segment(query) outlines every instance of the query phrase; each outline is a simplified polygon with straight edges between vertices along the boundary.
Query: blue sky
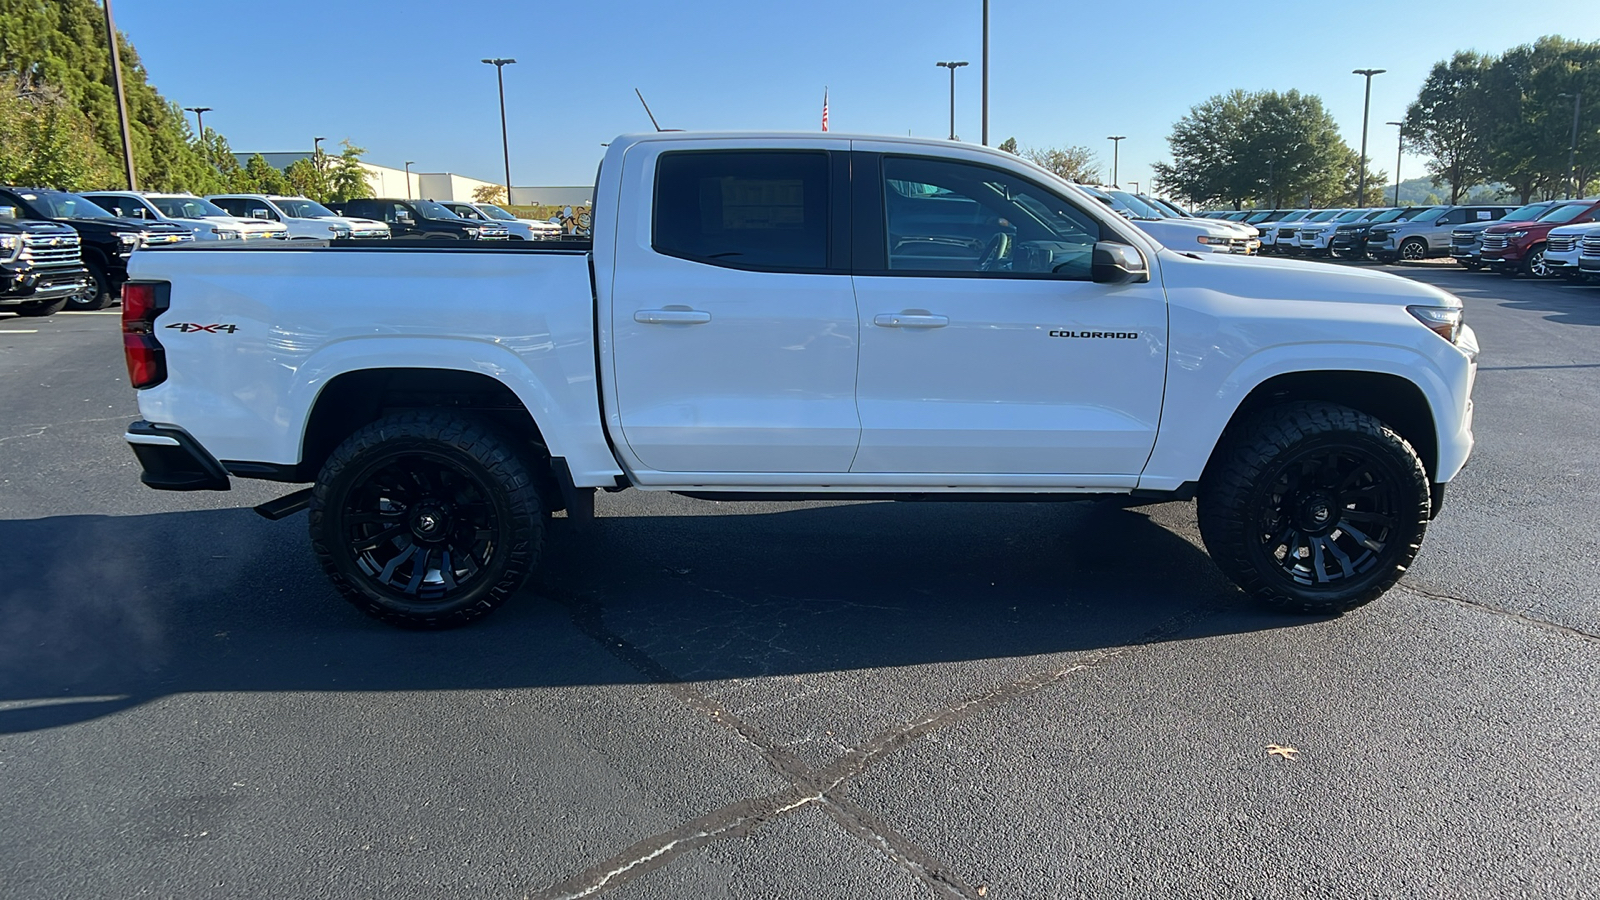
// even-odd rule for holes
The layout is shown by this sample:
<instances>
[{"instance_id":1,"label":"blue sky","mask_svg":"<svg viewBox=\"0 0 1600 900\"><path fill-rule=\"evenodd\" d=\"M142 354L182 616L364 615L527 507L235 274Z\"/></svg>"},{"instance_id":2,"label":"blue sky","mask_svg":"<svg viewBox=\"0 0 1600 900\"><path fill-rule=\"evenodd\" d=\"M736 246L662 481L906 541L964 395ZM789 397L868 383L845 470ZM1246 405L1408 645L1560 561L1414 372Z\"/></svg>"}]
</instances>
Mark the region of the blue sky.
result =
<instances>
[{"instance_id":1,"label":"blue sky","mask_svg":"<svg viewBox=\"0 0 1600 900\"><path fill-rule=\"evenodd\" d=\"M266 4L216 0L115 0L118 28L131 36L157 88L183 106L211 106L207 119L240 151L308 150L313 135L352 139L373 163L499 180L503 169L494 68L478 62L483 57L515 57L505 71L513 183L521 185L583 184L591 180L605 140L650 126L632 90L640 87L664 128L817 130L824 86L828 87L832 131L943 137L948 133L949 75L936 60L969 60L957 76L957 133L973 143L980 139L980 0L737 2L723 0L542 2L494 0L447 4L432 0L274 0ZM1153 162L1166 158L1170 126L1194 104L1232 88L1296 90L1321 95L1352 148L1361 140L1362 80L1352 68L1387 68L1373 83L1369 156L1392 175L1397 120L1434 63L1461 48L1495 53L1546 34L1600 39L1600 0L1539 0L1525 4L1472 0L1423 5L1357 0L1329 3L1227 3L991 0L990 143L1014 136L1025 146L1088 145L1111 167L1110 134L1121 134L1120 180L1146 182ZM1422 174L1422 160L1407 156L1402 176Z\"/></svg>"}]
</instances>

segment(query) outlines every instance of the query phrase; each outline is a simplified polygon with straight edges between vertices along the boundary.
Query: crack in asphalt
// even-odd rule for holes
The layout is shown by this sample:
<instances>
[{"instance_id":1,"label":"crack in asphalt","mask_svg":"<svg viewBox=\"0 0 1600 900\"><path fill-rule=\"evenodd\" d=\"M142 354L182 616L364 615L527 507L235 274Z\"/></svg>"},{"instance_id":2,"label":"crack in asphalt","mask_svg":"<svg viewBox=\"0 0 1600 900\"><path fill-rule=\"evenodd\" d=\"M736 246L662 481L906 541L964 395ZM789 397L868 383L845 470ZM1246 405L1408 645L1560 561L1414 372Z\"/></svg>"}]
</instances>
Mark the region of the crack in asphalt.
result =
<instances>
[{"instance_id":1,"label":"crack in asphalt","mask_svg":"<svg viewBox=\"0 0 1600 900\"><path fill-rule=\"evenodd\" d=\"M1595 643L1600 643L1600 635L1533 616L1522 612L1506 609L1482 602L1421 588L1408 581L1402 581L1398 586L1408 592L1432 599L1448 602L1470 609L1513 620L1538 629Z\"/></svg>"},{"instance_id":2,"label":"crack in asphalt","mask_svg":"<svg viewBox=\"0 0 1600 900\"><path fill-rule=\"evenodd\" d=\"M566 879L526 895L524 900L578 900L596 895L662 867L673 858L716 841L743 836L784 815L817 802L835 823L942 897L978 900L982 895L934 855L842 795L846 785L875 764L922 737L977 714L1066 681L1073 676L1150 645L1177 637L1200 621L1226 611L1220 601L1168 618L1124 645L1079 655L1063 664L1029 674L965 698L922 717L884 731L820 769L814 769L716 701L700 692L606 625L597 592L572 593L545 584L541 591L567 608L575 625L614 656L688 706L734 732L792 786L777 793L739 800L662 833L644 839Z\"/></svg>"}]
</instances>

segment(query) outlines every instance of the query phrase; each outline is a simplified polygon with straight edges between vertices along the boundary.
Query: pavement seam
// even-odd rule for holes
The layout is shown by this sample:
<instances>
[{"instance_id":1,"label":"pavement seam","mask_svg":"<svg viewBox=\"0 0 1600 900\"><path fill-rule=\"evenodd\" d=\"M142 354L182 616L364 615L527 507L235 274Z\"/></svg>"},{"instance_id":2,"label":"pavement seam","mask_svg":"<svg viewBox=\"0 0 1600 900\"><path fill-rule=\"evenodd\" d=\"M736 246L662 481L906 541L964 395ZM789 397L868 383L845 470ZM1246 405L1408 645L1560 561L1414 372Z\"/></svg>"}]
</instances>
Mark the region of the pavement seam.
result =
<instances>
[{"instance_id":1,"label":"pavement seam","mask_svg":"<svg viewBox=\"0 0 1600 900\"><path fill-rule=\"evenodd\" d=\"M1201 607L1165 620L1127 644L1078 656L1063 665L1025 675L883 732L817 771L718 703L683 682L666 667L605 626L600 602L594 593L573 593L543 585L541 591L567 608L580 631L681 702L734 732L792 786L775 794L739 800L662 833L640 840L612 857L562 881L525 895L525 900L576 900L593 896L659 868L677 856L719 840L747 835L766 823L817 801L836 824L941 896L977 900L981 895L926 849L893 831L882 821L840 794L845 785L881 760L926 735L977 714L1066 681L1070 677L1147 646L1176 637L1202 619L1225 611L1219 603Z\"/></svg>"},{"instance_id":2,"label":"pavement seam","mask_svg":"<svg viewBox=\"0 0 1600 900\"><path fill-rule=\"evenodd\" d=\"M1537 629L1600 644L1600 635L1569 626L1556 623L1514 610L1509 610L1478 601L1420 588L1408 581L1402 581L1398 586L1411 593L1428 598L1448 602L1466 608L1513 620Z\"/></svg>"}]
</instances>

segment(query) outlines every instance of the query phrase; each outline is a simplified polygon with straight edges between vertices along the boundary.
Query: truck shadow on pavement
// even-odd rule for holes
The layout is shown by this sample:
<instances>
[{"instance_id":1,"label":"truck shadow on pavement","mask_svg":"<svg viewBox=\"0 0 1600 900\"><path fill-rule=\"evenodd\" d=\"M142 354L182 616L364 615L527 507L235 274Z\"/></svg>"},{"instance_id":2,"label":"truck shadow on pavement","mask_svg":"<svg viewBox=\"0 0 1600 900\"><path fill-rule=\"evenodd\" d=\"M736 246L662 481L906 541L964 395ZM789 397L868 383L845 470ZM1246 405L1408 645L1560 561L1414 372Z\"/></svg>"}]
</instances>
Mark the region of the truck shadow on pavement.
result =
<instances>
[{"instance_id":1,"label":"truck shadow on pavement","mask_svg":"<svg viewBox=\"0 0 1600 900\"><path fill-rule=\"evenodd\" d=\"M1140 642L1173 617L1196 616L1181 638L1301 625L1315 620L1260 613L1219 575L1201 549L1144 514L1108 503L998 504L865 503L798 506L754 513L676 497L650 501L662 513L600 518L581 535L557 518L546 542L546 565L528 589L495 614L467 628L429 633L399 631L370 620L335 596L308 550L303 517L268 523L242 508L126 517L82 516L0 521L0 542L14 562L0 590L0 734L85 722L172 694L196 692L466 690L762 677L1076 652ZM1192 517L1185 506L1172 505L1169 518Z\"/></svg>"}]
</instances>

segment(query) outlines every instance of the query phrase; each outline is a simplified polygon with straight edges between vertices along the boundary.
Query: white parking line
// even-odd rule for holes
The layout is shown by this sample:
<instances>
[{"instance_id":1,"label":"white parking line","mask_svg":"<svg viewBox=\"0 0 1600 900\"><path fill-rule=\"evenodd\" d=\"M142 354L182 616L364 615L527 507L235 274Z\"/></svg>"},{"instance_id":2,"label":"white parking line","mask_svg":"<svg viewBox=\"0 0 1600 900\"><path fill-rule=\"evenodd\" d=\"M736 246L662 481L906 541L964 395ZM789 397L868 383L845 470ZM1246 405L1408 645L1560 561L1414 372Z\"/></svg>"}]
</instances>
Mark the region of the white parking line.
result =
<instances>
[{"instance_id":1,"label":"white parking line","mask_svg":"<svg viewBox=\"0 0 1600 900\"><path fill-rule=\"evenodd\" d=\"M60 311L57 315L112 315L121 316L121 310L101 310L99 311Z\"/></svg>"},{"instance_id":2,"label":"white parking line","mask_svg":"<svg viewBox=\"0 0 1600 900\"><path fill-rule=\"evenodd\" d=\"M0 334L31 334L38 333L38 329L33 329L23 330L19 329L15 330L7 329L0 329Z\"/></svg>"}]
</instances>

